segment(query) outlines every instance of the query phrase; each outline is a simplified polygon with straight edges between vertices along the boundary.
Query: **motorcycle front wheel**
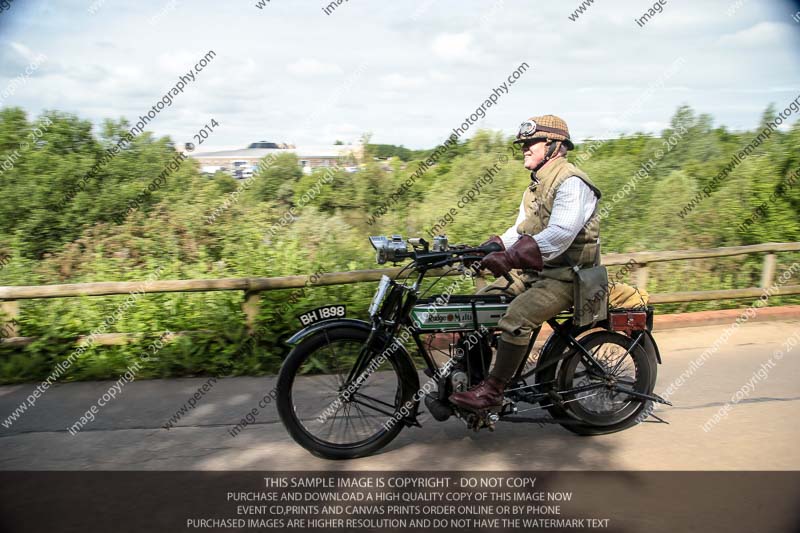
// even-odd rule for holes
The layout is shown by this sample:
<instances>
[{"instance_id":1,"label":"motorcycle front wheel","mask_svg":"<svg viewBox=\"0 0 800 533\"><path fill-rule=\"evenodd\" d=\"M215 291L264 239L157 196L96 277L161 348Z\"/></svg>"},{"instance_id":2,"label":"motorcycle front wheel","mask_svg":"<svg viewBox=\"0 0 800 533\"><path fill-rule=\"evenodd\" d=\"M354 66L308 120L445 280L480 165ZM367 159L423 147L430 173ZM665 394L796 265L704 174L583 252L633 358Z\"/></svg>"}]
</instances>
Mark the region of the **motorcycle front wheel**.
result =
<instances>
[{"instance_id":1,"label":"motorcycle front wheel","mask_svg":"<svg viewBox=\"0 0 800 533\"><path fill-rule=\"evenodd\" d=\"M277 383L277 409L284 426L295 441L313 454L328 459L350 459L369 455L385 446L398 435L404 424L401 420L403 406L411 409L414 393L409 372L416 373L410 360L401 350L387 350L367 354L375 362L357 377L361 385L346 387L345 382L361 350L365 347L369 332L358 328L343 326L319 331L297 345L288 355L281 368Z\"/></svg>"}]
</instances>

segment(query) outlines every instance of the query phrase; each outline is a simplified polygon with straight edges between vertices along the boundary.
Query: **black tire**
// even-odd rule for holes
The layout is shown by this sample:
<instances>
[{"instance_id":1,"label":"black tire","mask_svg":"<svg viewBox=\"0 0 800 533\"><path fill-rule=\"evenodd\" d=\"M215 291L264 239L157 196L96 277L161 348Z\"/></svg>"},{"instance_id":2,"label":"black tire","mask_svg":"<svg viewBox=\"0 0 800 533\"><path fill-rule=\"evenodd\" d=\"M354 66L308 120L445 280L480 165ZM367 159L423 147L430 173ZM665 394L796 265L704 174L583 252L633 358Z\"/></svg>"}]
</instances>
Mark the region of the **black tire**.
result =
<instances>
[{"instance_id":1,"label":"black tire","mask_svg":"<svg viewBox=\"0 0 800 533\"><path fill-rule=\"evenodd\" d=\"M387 430L383 422L378 426L377 419L384 416L386 422L393 417L386 415L373 415L376 421L364 422L368 417L362 417L368 434L371 429L370 424L374 422L375 432L352 442L330 440L330 433L341 409L345 409L348 417L352 406L361 414L365 411L355 402L338 402L339 408L333 412L329 410L336 405L336 392L330 402L324 398L323 382L332 380L331 391L343 382L352 365L352 360L347 360L332 347L338 345L364 346L370 331L350 326L338 326L315 333L300 343L289 353L280 370L277 382L277 408L280 418L291 437L314 455L329 459L351 459L369 455L385 446L395 438L403 428L403 422L396 422ZM388 386L383 400L394 404L393 412L399 417L400 409L405 405L409 405L415 393L414 386L418 382L413 364L405 351L401 348L388 355L378 369L366 378L359 392L369 387L371 378L375 381L372 385ZM298 372L315 365L323 369L330 362L333 373L322 373L311 376L298 376ZM324 438L314 433L308 426L312 426L315 420L320 427L330 421L328 437ZM304 397L299 400L307 405L296 405L295 398L303 393L311 396L319 392L319 402L317 406ZM313 418L307 418L310 412L320 412L325 414ZM298 377L309 381L300 386ZM323 405L327 406L323 412L317 409Z\"/></svg>"},{"instance_id":2,"label":"black tire","mask_svg":"<svg viewBox=\"0 0 800 533\"><path fill-rule=\"evenodd\" d=\"M566 429L577 434L587 436L607 434L624 430L637 424L646 417L645 412L653 402L638 400L624 393L615 393L607 389L597 389L597 393L562 394L563 408L570 418L556 420ZM600 331L588 335L579 341L590 353L598 353L603 347L616 347L617 359L611 361L609 357L595 356L608 368L617 367L619 378L627 381L634 391L646 394L652 394L656 381L657 363L652 355L639 344L623 358L622 355L630 348L634 341L628 336L606 331ZM563 391L594 380L585 372L580 354L575 349L560 365L557 378L558 388ZM601 407L591 407L601 403Z\"/></svg>"}]
</instances>

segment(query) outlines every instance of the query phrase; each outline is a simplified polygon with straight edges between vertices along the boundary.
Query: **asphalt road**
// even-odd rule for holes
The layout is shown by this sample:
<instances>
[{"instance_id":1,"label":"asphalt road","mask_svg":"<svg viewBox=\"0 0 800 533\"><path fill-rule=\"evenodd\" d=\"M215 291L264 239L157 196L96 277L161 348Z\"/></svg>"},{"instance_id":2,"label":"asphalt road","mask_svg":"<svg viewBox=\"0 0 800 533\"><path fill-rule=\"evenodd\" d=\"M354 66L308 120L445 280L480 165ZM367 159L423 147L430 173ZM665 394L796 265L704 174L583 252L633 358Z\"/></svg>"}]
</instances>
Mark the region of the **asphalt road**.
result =
<instances>
[{"instance_id":1,"label":"asphalt road","mask_svg":"<svg viewBox=\"0 0 800 533\"><path fill-rule=\"evenodd\" d=\"M177 427L168 430L161 427L209 378L143 381L126 384L117 398L98 413L96 419L73 437L67 430L115 382L89 382L59 385L48 390L30 410L8 428L0 426L0 470L514 470L800 470L800 428L795 421L800 417L800 341L790 350L786 338L800 339L800 321L746 323L669 397L676 406L657 412L668 424L649 422L620 433L596 437L578 437L554 425L500 423L496 432L469 432L458 419L435 423L426 413L422 428L404 429L398 438L376 456L356 460L332 462L316 458L294 443L281 425L272 401L259 415L256 422L233 438L228 431L274 386L274 378L226 378L218 380ZM663 357L656 392L661 393L724 332L725 324L655 332ZM33 384L0 387L0 416L4 419L32 392ZM747 393L710 432L701 426L749 382ZM772 357L774 364L763 378L752 376ZM775 350L786 352L781 360L775 360Z\"/></svg>"}]
</instances>

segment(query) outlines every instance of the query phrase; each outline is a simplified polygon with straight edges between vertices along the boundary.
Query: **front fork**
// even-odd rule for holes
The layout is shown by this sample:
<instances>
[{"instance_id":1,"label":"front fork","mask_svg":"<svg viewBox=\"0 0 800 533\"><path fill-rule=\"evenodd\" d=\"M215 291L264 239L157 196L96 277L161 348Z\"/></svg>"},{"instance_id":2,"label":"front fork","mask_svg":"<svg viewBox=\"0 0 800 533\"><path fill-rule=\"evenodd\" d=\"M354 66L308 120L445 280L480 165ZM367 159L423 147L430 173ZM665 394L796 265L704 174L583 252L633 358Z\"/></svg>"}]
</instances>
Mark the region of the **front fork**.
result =
<instances>
[{"instance_id":1,"label":"front fork","mask_svg":"<svg viewBox=\"0 0 800 533\"><path fill-rule=\"evenodd\" d=\"M349 401L352 394L356 393L369 374L366 373L376 354L381 354L376 357L381 357L394 340L394 335L390 336L386 343L382 343L380 350L373 350L373 346L379 339L377 326L373 323L373 328L364 344L359 352L355 362L343 384L340 387L340 399L345 402ZM381 362L375 367L380 366Z\"/></svg>"}]
</instances>

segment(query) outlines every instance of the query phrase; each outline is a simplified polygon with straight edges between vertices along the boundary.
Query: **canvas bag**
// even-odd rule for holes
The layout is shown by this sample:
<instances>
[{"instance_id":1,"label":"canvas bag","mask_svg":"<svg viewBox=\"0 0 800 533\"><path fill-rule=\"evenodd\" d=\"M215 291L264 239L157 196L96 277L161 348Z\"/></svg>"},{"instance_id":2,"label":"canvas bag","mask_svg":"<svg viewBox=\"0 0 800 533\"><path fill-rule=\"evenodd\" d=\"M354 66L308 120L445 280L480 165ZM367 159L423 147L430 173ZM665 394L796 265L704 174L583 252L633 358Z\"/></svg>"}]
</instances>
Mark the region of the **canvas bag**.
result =
<instances>
[{"instance_id":1,"label":"canvas bag","mask_svg":"<svg viewBox=\"0 0 800 533\"><path fill-rule=\"evenodd\" d=\"M574 274L574 324L579 327L607 319L609 285L607 268L599 264L600 254L600 243L598 238L594 267L582 268L576 264L566 255Z\"/></svg>"}]
</instances>

